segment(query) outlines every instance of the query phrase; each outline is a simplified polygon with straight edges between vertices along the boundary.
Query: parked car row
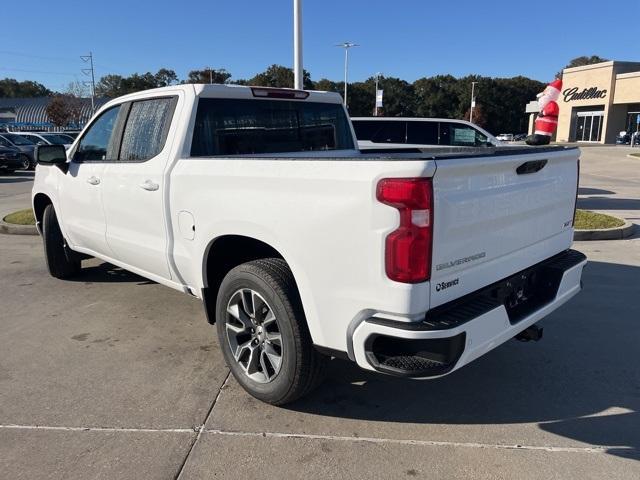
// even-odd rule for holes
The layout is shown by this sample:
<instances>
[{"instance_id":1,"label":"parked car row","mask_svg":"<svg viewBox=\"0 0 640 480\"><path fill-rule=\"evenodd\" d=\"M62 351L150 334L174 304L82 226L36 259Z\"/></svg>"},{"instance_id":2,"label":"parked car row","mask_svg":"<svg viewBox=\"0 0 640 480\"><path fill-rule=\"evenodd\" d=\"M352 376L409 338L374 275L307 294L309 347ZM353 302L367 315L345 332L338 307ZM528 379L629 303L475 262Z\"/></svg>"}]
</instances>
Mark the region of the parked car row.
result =
<instances>
[{"instance_id":1,"label":"parked car row","mask_svg":"<svg viewBox=\"0 0 640 480\"><path fill-rule=\"evenodd\" d=\"M79 132L52 133L48 132L0 132L0 169L5 173L11 173L16 169L31 170L35 169L36 162L34 153L36 145L62 145L67 149L70 147Z\"/></svg>"},{"instance_id":2,"label":"parked car row","mask_svg":"<svg viewBox=\"0 0 640 480\"><path fill-rule=\"evenodd\" d=\"M527 135L526 133L515 134L507 133L502 133L496 136L497 139L502 142L512 142L523 141L526 139Z\"/></svg>"}]
</instances>

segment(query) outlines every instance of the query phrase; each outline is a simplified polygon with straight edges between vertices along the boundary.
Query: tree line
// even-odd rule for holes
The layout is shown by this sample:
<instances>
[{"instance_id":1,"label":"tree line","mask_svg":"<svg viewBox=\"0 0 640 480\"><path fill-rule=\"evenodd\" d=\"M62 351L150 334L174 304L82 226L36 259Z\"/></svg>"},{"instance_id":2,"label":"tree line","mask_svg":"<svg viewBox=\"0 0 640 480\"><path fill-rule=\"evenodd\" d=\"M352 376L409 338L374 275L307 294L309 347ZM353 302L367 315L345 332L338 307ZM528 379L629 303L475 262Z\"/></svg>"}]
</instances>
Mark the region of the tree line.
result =
<instances>
[{"instance_id":1,"label":"tree line","mask_svg":"<svg viewBox=\"0 0 640 480\"><path fill-rule=\"evenodd\" d=\"M497 78L473 75L457 78L449 74L421 78L411 83L396 77L379 77L379 88L384 89L384 106L378 113L387 116L408 116L469 119L472 82L476 82L476 105L474 109L473 122L494 133L507 132L525 132L528 124L525 107L547 84L522 76L507 78ZM208 68L190 71L185 79L180 80L175 71L163 67L156 72L136 73L129 76L111 74L101 77L96 86L96 96L112 98L147 89L179 84L204 83L234 84L273 87L293 87L294 75L292 69L279 65L271 65L264 71L248 79L234 79L228 70ZM73 99L83 95L78 84L71 84L67 92L59 93L52 92L39 83L30 81L20 82L13 79L0 80L0 97L19 97L52 96L56 97L50 113L53 123L64 122L67 117L73 118L78 108ZM348 109L351 116L373 116L375 97L375 77L370 77L364 81L348 83ZM344 82L337 82L324 78L313 82L309 72L304 71L304 88L337 92L341 94L344 90ZM571 67L607 61L597 56L574 58L566 67Z\"/></svg>"}]
</instances>

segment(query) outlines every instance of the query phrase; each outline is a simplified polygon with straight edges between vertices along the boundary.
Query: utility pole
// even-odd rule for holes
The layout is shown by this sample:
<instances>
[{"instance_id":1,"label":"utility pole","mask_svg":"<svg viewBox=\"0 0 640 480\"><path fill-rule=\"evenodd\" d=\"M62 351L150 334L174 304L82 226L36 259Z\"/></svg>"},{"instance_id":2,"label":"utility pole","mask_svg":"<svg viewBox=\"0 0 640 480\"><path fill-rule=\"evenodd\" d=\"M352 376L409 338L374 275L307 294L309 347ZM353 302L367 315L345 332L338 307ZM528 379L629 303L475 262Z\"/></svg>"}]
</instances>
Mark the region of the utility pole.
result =
<instances>
[{"instance_id":1,"label":"utility pole","mask_svg":"<svg viewBox=\"0 0 640 480\"><path fill-rule=\"evenodd\" d=\"M382 73L378 72L375 76L375 99L374 116L378 117L378 104L377 97L379 89L379 80L382 75Z\"/></svg>"},{"instance_id":2,"label":"utility pole","mask_svg":"<svg viewBox=\"0 0 640 480\"><path fill-rule=\"evenodd\" d=\"M213 83L212 78L212 69L211 67L207 67L207 68L209 72L209 81L210 79L209 83L211 84Z\"/></svg>"},{"instance_id":3,"label":"utility pole","mask_svg":"<svg viewBox=\"0 0 640 480\"><path fill-rule=\"evenodd\" d=\"M294 88L300 90L304 90L303 79L303 69L302 46L302 0L293 0L294 24Z\"/></svg>"},{"instance_id":4,"label":"utility pole","mask_svg":"<svg viewBox=\"0 0 640 480\"><path fill-rule=\"evenodd\" d=\"M335 45L339 47L344 48L345 52L344 75L344 105L347 106L348 104L347 100L348 88L348 57L349 59L348 53L350 48L361 46L351 42L343 42L345 43Z\"/></svg>"},{"instance_id":5,"label":"utility pole","mask_svg":"<svg viewBox=\"0 0 640 480\"><path fill-rule=\"evenodd\" d=\"M472 82L471 98L470 113L470 120L469 120L472 124L473 120L473 110L475 106L475 95L474 93L475 89L475 85L479 82Z\"/></svg>"},{"instance_id":6,"label":"utility pole","mask_svg":"<svg viewBox=\"0 0 640 480\"><path fill-rule=\"evenodd\" d=\"M90 76L91 80L90 82L82 82L85 84L90 84L91 88L91 114L95 113L95 83L94 68L93 61L92 52L89 52L89 55L79 57L86 63L89 62L90 68L82 69L82 73L88 76Z\"/></svg>"}]
</instances>

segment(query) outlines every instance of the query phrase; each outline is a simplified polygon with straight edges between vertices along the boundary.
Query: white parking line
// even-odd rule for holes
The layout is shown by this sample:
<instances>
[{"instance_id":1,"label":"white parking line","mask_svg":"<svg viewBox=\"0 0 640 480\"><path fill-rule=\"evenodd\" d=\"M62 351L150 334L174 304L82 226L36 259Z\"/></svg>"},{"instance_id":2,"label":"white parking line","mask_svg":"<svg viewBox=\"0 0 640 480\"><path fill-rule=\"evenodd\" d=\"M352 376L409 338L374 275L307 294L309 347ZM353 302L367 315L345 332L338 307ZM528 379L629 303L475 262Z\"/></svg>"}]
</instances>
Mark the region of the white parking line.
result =
<instances>
[{"instance_id":1,"label":"white parking line","mask_svg":"<svg viewBox=\"0 0 640 480\"><path fill-rule=\"evenodd\" d=\"M136 433L140 432L145 433L198 433L201 427L187 428L168 428L164 429L160 428L139 428L117 427L94 427L96 426L84 427L55 426L29 425L8 424L4 425L0 425L0 429L15 430L31 430L54 431L88 432L125 432Z\"/></svg>"},{"instance_id":2,"label":"white parking line","mask_svg":"<svg viewBox=\"0 0 640 480\"><path fill-rule=\"evenodd\" d=\"M189 453L203 434L239 437L298 439L349 442L363 442L381 444L390 444L416 446L439 446L450 447L521 450L574 453L592 453L599 454L606 453L610 450L625 450L632 451L633 447L625 446L606 445L585 447L567 447L542 445L494 444L470 442L459 442L420 440L367 437L359 437L277 432L255 432L233 431L217 429L205 429L204 424L198 427L190 428L129 428L107 427L75 427L7 424L8 425L0 425L0 429L58 431L85 432L106 432L157 433L188 433L197 434ZM182 470L189 456L187 454Z\"/></svg>"},{"instance_id":3,"label":"white parking line","mask_svg":"<svg viewBox=\"0 0 640 480\"><path fill-rule=\"evenodd\" d=\"M353 442L365 442L383 444L390 444L420 446L442 446L472 448L487 448L500 449L533 450L554 452L577 453L605 453L609 450L613 449L620 450L633 450L633 448L625 446L602 446L580 447L540 446L514 444L510 445L506 444L490 444L470 442L456 442L421 440L402 439L367 437L358 437L325 435L267 432L251 432L231 431L212 429L205 429L204 433L231 436L302 439L336 441Z\"/></svg>"}]
</instances>

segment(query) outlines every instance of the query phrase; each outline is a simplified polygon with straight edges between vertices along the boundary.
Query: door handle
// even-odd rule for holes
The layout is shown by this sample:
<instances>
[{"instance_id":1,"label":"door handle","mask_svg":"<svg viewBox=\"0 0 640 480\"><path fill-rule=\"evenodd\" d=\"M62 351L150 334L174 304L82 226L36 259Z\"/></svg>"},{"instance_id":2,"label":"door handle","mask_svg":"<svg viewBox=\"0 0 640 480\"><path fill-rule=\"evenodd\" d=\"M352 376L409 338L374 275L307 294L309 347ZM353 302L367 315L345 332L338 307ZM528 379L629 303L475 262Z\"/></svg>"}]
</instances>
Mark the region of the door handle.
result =
<instances>
[{"instance_id":1,"label":"door handle","mask_svg":"<svg viewBox=\"0 0 640 480\"><path fill-rule=\"evenodd\" d=\"M149 191L155 191L159 189L159 185L156 183L150 180L146 180L146 181L140 184L139 186L143 189Z\"/></svg>"},{"instance_id":2,"label":"door handle","mask_svg":"<svg viewBox=\"0 0 640 480\"><path fill-rule=\"evenodd\" d=\"M548 161L549 160L543 159L544 160L529 161L522 164L516 169L518 175L526 174L535 173L539 171L544 168Z\"/></svg>"},{"instance_id":3,"label":"door handle","mask_svg":"<svg viewBox=\"0 0 640 480\"><path fill-rule=\"evenodd\" d=\"M100 180L99 178L95 176L92 176L87 179L87 182L92 185L96 185L100 184Z\"/></svg>"}]
</instances>

